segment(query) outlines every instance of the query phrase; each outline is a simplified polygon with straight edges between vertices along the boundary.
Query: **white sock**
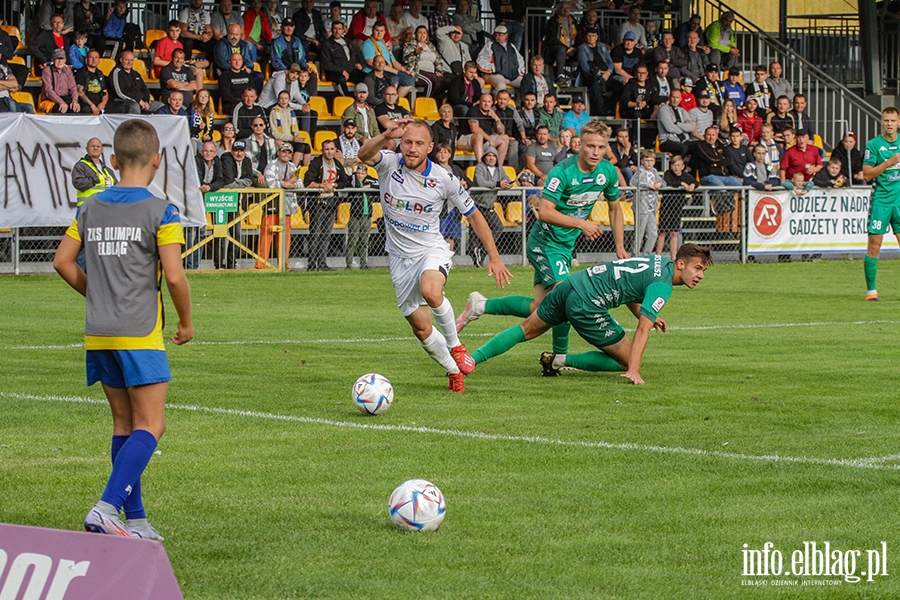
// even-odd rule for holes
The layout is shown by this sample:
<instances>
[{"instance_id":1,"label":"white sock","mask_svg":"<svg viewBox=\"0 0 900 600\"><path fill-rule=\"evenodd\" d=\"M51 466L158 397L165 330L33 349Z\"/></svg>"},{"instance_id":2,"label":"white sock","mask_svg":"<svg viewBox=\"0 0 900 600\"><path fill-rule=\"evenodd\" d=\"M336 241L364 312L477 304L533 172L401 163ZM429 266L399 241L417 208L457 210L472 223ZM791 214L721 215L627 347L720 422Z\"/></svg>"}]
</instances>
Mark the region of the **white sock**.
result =
<instances>
[{"instance_id":1,"label":"white sock","mask_svg":"<svg viewBox=\"0 0 900 600\"><path fill-rule=\"evenodd\" d=\"M565 366L565 363L567 355L565 354L556 354L552 362L552 367L555 369L560 369Z\"/></svg>"},{"instance_id":2,"label":"white sock","mask_svg":"<svg viewBox=\"0 0 900 600\"><path fill-rule=\"evenodd\" d=\"M448 348L456 347L460 344L458 336L454 313L450 302L445 296L442 303L439 307L430 309L431 310L446 341Z\"/></svg>"},{"instance_id":3,"label":"white sock","mask_svg":"<svg viewBox=\"0 0 900 600\"><path fill-rule=\"evenodd\" d=\"M445 338L438 329L433 327L430 336L424 340L418 340L428 355L445 368L448 373L458 373L459 369L456 363L450 354Z\"/></svg>"}]
</instances>

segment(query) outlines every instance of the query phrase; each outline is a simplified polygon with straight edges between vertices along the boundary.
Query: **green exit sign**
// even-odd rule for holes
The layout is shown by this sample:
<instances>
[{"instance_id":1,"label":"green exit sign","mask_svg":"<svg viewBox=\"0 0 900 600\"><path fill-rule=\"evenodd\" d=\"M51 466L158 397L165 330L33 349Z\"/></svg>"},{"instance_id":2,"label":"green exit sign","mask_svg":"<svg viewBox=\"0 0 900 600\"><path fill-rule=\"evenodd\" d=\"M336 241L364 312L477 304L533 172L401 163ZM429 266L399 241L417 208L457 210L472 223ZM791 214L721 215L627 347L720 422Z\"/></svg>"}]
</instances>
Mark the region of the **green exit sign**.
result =
<instances>
[{"instance_id":1,"label":"green exit sign","mask_svg":"<svg viewBox=\"0 0 900 600\"><path fill-rule=\"evenodd\" d=\"M215 214L215 223L218 225L224 225L227 221L226 216L228 212L237 212L239 204L239 193L232 191L218 191L216 192L207 192L205 195L205 204L207 212L211 212Z\"/></svg>"}]
</instances>

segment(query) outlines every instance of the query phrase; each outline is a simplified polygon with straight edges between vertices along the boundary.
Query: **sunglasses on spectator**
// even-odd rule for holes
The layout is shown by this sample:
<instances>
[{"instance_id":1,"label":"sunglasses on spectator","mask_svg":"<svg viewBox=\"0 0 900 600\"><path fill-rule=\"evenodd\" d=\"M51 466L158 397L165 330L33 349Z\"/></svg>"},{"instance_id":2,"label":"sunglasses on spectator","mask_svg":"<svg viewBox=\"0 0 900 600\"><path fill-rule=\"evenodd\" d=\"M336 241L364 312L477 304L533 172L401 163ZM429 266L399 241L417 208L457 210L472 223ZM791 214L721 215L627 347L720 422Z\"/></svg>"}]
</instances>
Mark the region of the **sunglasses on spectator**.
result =
<instances>
[{"instance_id":1,"label":"sunglasses on spectator","mask_svg":"<svg viewBox=\"0 0 900 600\"><path fill-rule=\"evenodd\" d=\"M255 123L251 126L254 127L263 127L266 125L262 123L257 124Z\"/></svg>"},{"instance_id":2,"label":"sunglasses on spectator","mask_svg":"<svg viewBox=\"0 0 900 600\"><path fill-rule=\"evenodd\" d=\"M235 128L233 127L227 127L222 130L226 131L235 131Z\"/></svg>"}]
</instances>

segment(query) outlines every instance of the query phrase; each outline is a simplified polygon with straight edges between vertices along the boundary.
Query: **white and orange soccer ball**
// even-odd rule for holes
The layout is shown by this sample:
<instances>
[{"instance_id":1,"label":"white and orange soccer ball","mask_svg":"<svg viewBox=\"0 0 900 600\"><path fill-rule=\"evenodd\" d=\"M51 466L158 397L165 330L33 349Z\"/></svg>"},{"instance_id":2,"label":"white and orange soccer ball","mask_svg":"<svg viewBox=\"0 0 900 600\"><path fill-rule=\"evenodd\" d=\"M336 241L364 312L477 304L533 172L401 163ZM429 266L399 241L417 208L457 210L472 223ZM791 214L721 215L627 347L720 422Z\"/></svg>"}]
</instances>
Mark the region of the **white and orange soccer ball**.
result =
<instances>
[{"instance_id":1,"label":"white and orange soccer ball","mask_svg":"<svg viewBox=\"0 0 900 600\"><path fill-rule=\"evenodd\" d=\"M352 399L356 407L365 414L378 415L389 409L393 401L394 395L392 384L384 376L374 373L369 373L359 378L354 384L352 390Z\"/></svg>"},{"instance_id":2,"label":"white and orange soccer ball","mask_svg":"<svg viewBox=\"0 0 900 600\"><path fill-rule=\"evenodd\" d=\"M389 502L389 512L391 520L398 529L413 531L433 531L438 529L444 518L446 511L445 500L440 490L431 482L420 479L412 479L404 482L397 487L391 495Z\"/></svg>"}]
</instances>

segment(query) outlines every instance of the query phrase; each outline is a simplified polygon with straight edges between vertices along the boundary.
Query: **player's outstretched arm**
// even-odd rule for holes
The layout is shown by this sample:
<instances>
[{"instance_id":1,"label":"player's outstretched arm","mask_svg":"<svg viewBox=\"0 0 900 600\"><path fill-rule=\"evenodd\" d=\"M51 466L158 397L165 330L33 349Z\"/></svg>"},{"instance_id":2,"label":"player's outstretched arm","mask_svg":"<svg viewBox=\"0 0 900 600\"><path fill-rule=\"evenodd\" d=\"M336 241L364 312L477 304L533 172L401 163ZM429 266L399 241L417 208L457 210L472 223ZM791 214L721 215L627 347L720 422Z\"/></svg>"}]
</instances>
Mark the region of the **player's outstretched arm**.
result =
<instances>
[{"instance_id":1,"label":"player's outstretched arm","mask_svg":"<svg viewBox=\"0 0 900 600\"><path fill-rule=\"evenodd\" d=\"M587 237L592 240L597 239L603 232L601 228L596 224L586 220L566 215L558 211L555 204L551 201L541 197L537 216L541 221L551 225L573 229L579 229Z\"/></svg>"},{"instance_id":2,"label":"player's outstretched arm","mask_svg":"<svg viewBox=\"0 0 900 600\"><path fill-rule=\"evenodd\" d=\"M370 166L374 166L377 161L380 151L388 140L399 139L405 133L407 124L411 123L413 119L407 118L396 120L397 127L387 130L376 136L367 140L360 149L358 153L358 159Z\"/></svg>"},{"instance_id":3,"label":"player's outstretched arm","mask_svg":"<svg viewBox=\"0 0 900 600\"><path fill-rule=\"evenodd\" d=\"M83 296L86 296L86 275L76 263L76 259L81 250L81 242L66 234L61 240L54 258L53 265L55 269L66 282Z\"/></svg>"},{"instance_id":4,"label":"player's outstretched arm","mask_svg":"<svg viewBox=\"0 0 900 600\"><path fill-rule=\"evenodd\" d=\"M643 353L646 347L649 337L649 332L654 325L652 321L645 316L641 315L639 319L639 323L634 335L629 357L628 368L626 372L620 376L626 378L636 384L645 384L639 373Z\"/></svg>"},{"instance_id":5,"label":"player's outstretched arm","mask_svg":"<svg viewBox=\"0 0 900 600\"><path fill-rule=\"evenodd\" d=\"M608 202L610 223L612 228L615 242L617 259L625 259L631 257L625 248L624 239L624 212L619 201Z\"/></svg>"},{"instance_id":6,"label":"player's outstretched arm","mask_svg":"<svg viewBox=\"0 0 900 600\"><path fill-rule=\"evenodd\" d=\"M502 288L509 284L512 276L505 264L503 263L498 251L489 225L479 209L475 208L467 217L473 230L482 242L489 257L488 270L488 274L494 276L496 281L497 286Z\"/></svg>"},{"instance_id":7,"label":"player's outstretched arm","mask_svg":"<svg viewBox=\"0 0 900 600\"><path fill-rule=\"evenodd\" d=\"M181 244L166 244L159 247L159 254L168 289L179 318L176 335L170 338L173 343L180 345L188 342L193 338L194 334L192 323L190 289L189 284L183 270L181 259Z\"/></svg>"}]
</instances>

